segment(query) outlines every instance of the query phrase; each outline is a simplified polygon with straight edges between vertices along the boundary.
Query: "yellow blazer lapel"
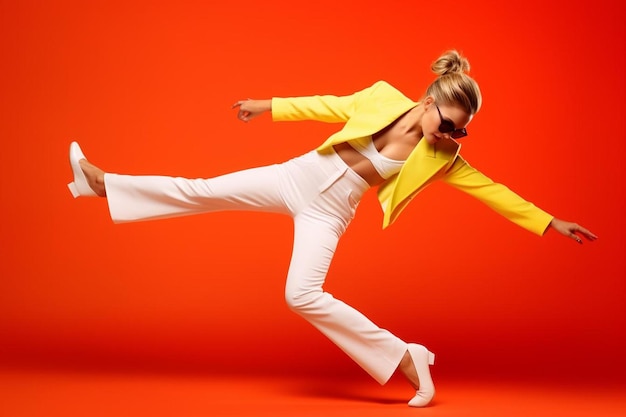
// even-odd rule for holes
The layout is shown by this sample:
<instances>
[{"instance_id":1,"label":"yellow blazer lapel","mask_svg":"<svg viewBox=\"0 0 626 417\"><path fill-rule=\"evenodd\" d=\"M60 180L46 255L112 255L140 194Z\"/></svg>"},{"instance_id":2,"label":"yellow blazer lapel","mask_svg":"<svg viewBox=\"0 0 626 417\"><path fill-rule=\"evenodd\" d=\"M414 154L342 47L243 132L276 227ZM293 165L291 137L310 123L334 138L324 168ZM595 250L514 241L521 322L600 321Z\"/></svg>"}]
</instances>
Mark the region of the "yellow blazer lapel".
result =
<instances>
[{"instance_id":1,"label":"yellow blazer lapel","mask_svg":"<svg viewBox=\"0 0 626 417\"><path fill-rule=\"evenodd\" d=\"M426 140L422 138L397 175L389 179L379 187L378 196L384 212L383 228L390 225L416 194L422 190L435 179L437 174L446 170L454 161L460 149L460 144L453 140L442 139L434 145L429 144Z\"/></svg>"}]
</instances>

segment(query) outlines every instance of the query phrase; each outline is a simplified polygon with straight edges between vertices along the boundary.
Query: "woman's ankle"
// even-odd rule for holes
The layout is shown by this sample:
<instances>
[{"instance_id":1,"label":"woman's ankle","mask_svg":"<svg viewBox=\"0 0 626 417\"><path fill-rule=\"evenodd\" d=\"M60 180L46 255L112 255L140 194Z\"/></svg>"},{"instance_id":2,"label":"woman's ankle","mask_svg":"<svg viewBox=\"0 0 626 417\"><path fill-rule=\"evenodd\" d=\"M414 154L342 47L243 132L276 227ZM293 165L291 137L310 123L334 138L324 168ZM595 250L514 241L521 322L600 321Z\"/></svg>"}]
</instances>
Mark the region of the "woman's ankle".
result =
<instances>
[{"instance_id":1,"label":"woman's ankle","mask_svg":"<svg viewBox=\"0 0 626 417\"><path fill-rule=\"evenodd\" d=\"M106 197L106 192L104 179L105 171L97 167L89 162L85 159L81 159L79 162L81 169L83 172L89 186L98 196L102 197Z\"/></svg>"},{"instance_id":2,"label":"woman's ankle","mask_svg":"<svg viewBox=\"0 0 626 417\"><path fill-rule=\"evenodd\" d=\"M414 364L412 358L410 354L407 349L404 355L398 367L398 368L404 376L414 389L419 390L419 378Z\"/></svg>"}]
</instances>

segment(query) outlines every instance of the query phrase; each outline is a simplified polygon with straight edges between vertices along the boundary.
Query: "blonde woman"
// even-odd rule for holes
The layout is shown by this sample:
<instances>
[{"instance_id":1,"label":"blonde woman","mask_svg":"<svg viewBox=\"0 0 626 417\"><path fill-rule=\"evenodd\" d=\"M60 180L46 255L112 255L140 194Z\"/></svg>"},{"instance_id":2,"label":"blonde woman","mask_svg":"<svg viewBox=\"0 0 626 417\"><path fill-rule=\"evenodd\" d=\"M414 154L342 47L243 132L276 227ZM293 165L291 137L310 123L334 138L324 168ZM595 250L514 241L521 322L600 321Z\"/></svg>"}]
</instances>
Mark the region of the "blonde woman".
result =
<instances>
[{"instance_id":1,"label":"blonde woman","mask_svg":"<svg viewBox=\"0 0 626 417\"><path fill-rule=\"evenodd\" d=\"M386 82L380 81L365 89L348 96L319 96L238 101L233 105L240 120L247 122L268 111L276 121L314 120L345 125L315 150L283 163L246 170L208 179L189 179L158 176L132 176L107 173L87 161L77 143L70 145L70 161L75 180L68 185L74 196L106 196L112 220L119 223L228 210L252 210L282 213L293 217L295 231L292 256L286 282L286 300L291 309L303 317L330 339L382 385L396 372L404 374L416 392L408 405L421 408L431 402L435 392L429 368L434 362L434 354L422 345L407 343L375 324L358 311L323 291L324 281L339 239L348 226L364 193L375 186L384 214L383 229L393 223L413 197L435 180L441 180L475 197L516 224L541 236L549 227L582 244L580 235L593 242L597 236L577 224L557 219L469 166L459 154L460 145L457 141L468 134L466 127L481 107L481 95L477 83L465 73L469 71L469 62L455 51L447 51L432 65L436 77L419 102L412 101Z\"/></svg>"}]
</instances>

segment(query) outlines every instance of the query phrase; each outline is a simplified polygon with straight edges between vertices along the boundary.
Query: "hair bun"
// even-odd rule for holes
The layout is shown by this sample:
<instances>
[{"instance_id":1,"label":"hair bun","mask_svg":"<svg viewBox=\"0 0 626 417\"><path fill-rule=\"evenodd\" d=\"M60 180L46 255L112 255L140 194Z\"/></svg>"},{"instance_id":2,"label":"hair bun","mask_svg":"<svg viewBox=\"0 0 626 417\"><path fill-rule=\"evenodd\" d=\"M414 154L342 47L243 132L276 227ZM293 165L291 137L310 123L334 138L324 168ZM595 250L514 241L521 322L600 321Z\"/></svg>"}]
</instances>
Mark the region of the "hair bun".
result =
<instances>
[{"instance_id":1,"label":"hair bun","mask_svg":"<svg viewBox=\"0 0 626 417\"><path fill-rule=\"evenodd\" d=\"M432 71L439 76L454 73L463 73L469 72L470 68L469 61L455 50L450 50L441 55L431 66Z\"/></svg>"}]
</instances>

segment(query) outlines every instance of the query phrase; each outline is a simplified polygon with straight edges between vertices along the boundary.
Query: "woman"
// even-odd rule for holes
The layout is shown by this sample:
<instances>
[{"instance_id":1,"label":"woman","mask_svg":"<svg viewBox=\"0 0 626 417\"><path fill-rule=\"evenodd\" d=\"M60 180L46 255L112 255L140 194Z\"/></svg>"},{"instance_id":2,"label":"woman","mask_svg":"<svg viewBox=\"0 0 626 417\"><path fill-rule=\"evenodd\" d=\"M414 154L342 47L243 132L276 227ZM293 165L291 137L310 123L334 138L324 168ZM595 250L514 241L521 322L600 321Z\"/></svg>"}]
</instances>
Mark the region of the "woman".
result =
<instances>
[{"instance_id":1,"label":"woman","mask_svg":"<svg viewBox=\"0 0 626 417\"><path fill-rule=\"evenodd\" d=\"M281 164L241 171L210 179L190 179L155 176L132 176L109 174L89 163L76 143L70 146L70 159L75 181L68 185L74 196L106 196L112 218L116 222L136 221L224 210L251 210L276 212L292 215L295 230L293 251L286 284L286 299L289 306L321 331L382 385L397 371L405 375L417 392L408 405L418 407L425 406L432 400L435 391L429 369L435 356L422 345L406 343L388 331L380 328L356 310L323 291L322 287L338 241L352 219L363 192L378 185L378 196L384 212L383 228L390 226L413 197L429 184L440 179L476 197L513 222L539 235L543 235L549 226L582 244L578 233L592 241L597 237L578 225L557 219L524 200L502 185L495 183L467 164L458 153L460 145L455 140L467 135L466 127L481 106L480 89L467 74L469 63L455 51L448 51L431 66L437 77L419 102L414 102L383 81L349 96L320 96L239 101L232 106L238 109L238 118L245 122L270 111L274 120L313 120L345 123L342 129L331 136L316 150Z\"/></svg>"}]
</instances>

